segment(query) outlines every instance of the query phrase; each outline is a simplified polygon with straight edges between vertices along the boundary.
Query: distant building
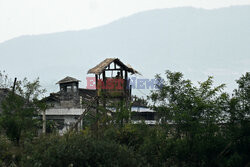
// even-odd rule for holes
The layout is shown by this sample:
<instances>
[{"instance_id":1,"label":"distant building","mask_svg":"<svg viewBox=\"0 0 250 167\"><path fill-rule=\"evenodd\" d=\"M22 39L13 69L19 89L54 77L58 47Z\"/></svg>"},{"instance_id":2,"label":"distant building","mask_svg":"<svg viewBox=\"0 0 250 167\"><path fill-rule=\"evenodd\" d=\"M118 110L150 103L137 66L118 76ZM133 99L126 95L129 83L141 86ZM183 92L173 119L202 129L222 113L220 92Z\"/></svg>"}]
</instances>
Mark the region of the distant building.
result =
<instances>
[{"instance_id":1,"label":"distant building","mask_svg":"<svg viewBox=\"0 0 250 167\"><path fill-rule=\"evenodd\" d=\"M80 80L68 76L61 80L56 83L59 84L60 91L56 93L52 93L47 97L43 99L47 104L48 108L45 113L46 117L46 120L52 120L58 124L59 133L63 134L70 129L75 128L80 129L83 123L82 120L85 114L90 111L96 113L98 112L98 106L106 107L107 110L113 102L124 101L126 106L130 106L132 98L131 95L131 86L128 79L128 74L139 74L139 72L133 69L130 65L126 65L117 58L108 58L89 70L88 74L95 74L95 89L85 89L79 88L79 84ZM132 120L135 124L143 120L148 124L155 124L154 118L156 117L154 112L145 106L140 106L134 105L132 108ZM89 107L83 106L84 103L90 103L96 105ZM110 110L111 113L115 111Z\"/></svg>"},{"instance_id":2,"label":"distant building","mask_svg":"<svg viewBox=\"0 0 250 167\"><path fill-rule=\"evenodd\" d=\"M157 123L157 113L149 108L150 107L136 106L132 106L131 109L131 119L132 123L136 124L144 122L145 124L150 125L156 125Z\"/></svg>"},{"instance_id":3,"label":"distant building","mask_svg":"<svg viewBox=\"0 0 250 167\"><path fill-rule=\"evenodd\" d=\"M56 93L52 93L47 97L43 99L47 104L48 105L48 109L46 111L46 120L52 120L57 123L57 127L59 131L60 134L65 133L77 120L80 115L82 115L85 110L82 106L83 102L89 101L96 95L96 91L95 90L79 88L79 84L80 80L78 80L72 77L67 77L57 82L57 84L59 84L60 91ZM79 128L81 128L81 124L79 124Z\"/></svg>"},{"instance_id":4,"label":"distant building","mask_svg":"<svg viewBox=\"0 0 250 167\"><path fill-rule=\"evenodd\" d=\"M158 116L157 118L157 113L148 107L148 101L143 98L139 98L136 96L132 96L131 116L131 119L132 123L136 124L144 122L144 123L149 125L153 125L157 124Z\"/></svg>"}]
</instances>

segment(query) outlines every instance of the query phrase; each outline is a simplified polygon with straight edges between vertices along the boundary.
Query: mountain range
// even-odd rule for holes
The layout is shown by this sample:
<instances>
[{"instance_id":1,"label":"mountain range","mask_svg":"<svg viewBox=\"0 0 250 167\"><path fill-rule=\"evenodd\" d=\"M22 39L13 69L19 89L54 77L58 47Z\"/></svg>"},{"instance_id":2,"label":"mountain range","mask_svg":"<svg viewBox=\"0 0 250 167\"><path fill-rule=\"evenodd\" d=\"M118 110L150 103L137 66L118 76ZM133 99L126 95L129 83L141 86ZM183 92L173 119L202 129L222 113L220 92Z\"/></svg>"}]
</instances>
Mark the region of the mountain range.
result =
<instances>
[{"instance_id":1,"label":"mountain range","mask_svg":"<svg viewBox=\"0 0 250 167\"><path fill-rule=\"evenodd\" d=\"M56 82L66 76L72 76L82 80L81 86L86 87L86 77L91 75L87 75L87 71L99 63L106 58L111 58L116 57L125 63L129 64L143 75L137 77L144 78L153 78L155 74L164 74L165 70L179 71L184 73L185 78L188 78L194 81L203 81L209 76L215 76L215 84L226 83L227 85L226 91L230 92L236 87L235 80L250 69L250 6L234 6L231 7L209 10L186 7L162 9L152 10L138 13L115 21L99 27L77 31L71 31L37 35L27 35L19 37L0 43L0 70L5 70L12 77L22 78L27 77L32 80L36 77L40 77L41 83L49 92L58 90ZM134 91L139 95L144 95L148 93L146 90Z\"/></svg>"}]
</instances>

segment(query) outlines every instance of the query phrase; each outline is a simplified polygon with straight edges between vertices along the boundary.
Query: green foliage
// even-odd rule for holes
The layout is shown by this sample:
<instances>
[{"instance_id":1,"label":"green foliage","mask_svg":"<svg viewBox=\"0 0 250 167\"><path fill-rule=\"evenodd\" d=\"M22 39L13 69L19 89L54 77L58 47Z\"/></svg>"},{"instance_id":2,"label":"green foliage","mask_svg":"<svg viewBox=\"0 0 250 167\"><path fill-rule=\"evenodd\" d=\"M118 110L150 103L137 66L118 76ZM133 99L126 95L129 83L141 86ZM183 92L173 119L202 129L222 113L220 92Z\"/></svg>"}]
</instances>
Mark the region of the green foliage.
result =
<instances>
[{"instance_id":1,"label":"green foliage","mask_svg":"<svg viewBox=\"0 0 250 167\"><path fill-rule=\"evenodd\" d=\"M7 139L8 138L2 135L0 135L0 166L6 166L11 162L12 156L11 151L10 151L12 146L10 141Z\"/></svg>"},{"instance_id":2,"label":"green foliage","mask_svg":"<svg viewBox=\"0 0 250 167\"><path fill-rule=\"evenodd\" d=\"M152 92L150 96L153 105L151 107L157 112L160 123L154 126L149 126L144 123L138 124L131 124L130 119L131 111L124 102L122 102L108 106L117 110L115 114L110 115L110 111L104 107L99 107L95 117L91 117L91 113L84 119L85 129L80 132L74 133L70 133L60 136L54 134L35 138L31 135L33 131L31 127L33 127L35 132L37 127L34 118L38 110L46 110L46 105L38 102L37 98L41 92L36 90L41 88L36 84L29 83L22 91L17 91L19 95L11 94L8 96L3 104L4 112L0 117L1 129L9 138L0 136L0 166L8 166L12 163L26 167L33 166L122 166L172 166L176 167L181 166L209 166L216 166L220 167L225 166L249 166L250 135L249 106L249 89L250 77L248 73L237 80L238 87L231 96L222 91L225 85L213 86L213 81L212 77L208 77L208 79L195 85L189 80L184 78L182 73L167 71L165 79L158 75L156 77L161 84L158 90ZM20 129L21 129L20 136L24 141L22 146L16 146L12 144L8 138L15 141ZM48 123L51 129L56 125ZM98 128L93 128L93 124L98 126Z\"/></svg>"},{"instance_id":3,"label":"green foliage","mask_svg":"<svg viewBox=\"0 0 250 167\"><path fill-rule=\"evenodd\" d=\"M16 141L18 144L20 139L22 131L24 131L32 127L34 121L31 117L35 116L34 110L33 108L29 108L25 106L25 101L22 97L15 95L11 93L4 101L2 104L3 112L1 113L0 122L1 127L5 130L6 134L12 141Z\"/></svg>"},{"instance_id":4,"label":"green foliage","mask_svg":"<svg viewBox=\"0 0 250 167\"><path fill-rule=\"evenodd\" d=\"M116 124L122 126L124 126L124 124L129 122L129 121L131 110L129 108L131 107L126 106L125 102L123 101L119 102L119 103L114 105L115 109L115 112L112 117L112 121Z\"/></svg>"},{"instance_id":5,"label":"green foliage","mask_svg":"<svg viewBox=\"0 0 250 167\"><path fill-rule=\"evenodd\" d=\"M133 96L132 97L132 105L135 106L140 106L147 107L148 105L148 104L147 100L142 97L138 97L135 95Z\"/></svg>"},{"instance_id":6,"label":"green foliage","mask_svg":"<svg viewBox=\"0 0 250 167\"><path fill-rule=\"evenodd\" d=\"M40 110L44 109L44 105L37 99L40 94L44 92L40 85L38 78L33 82L29 82L26 78L22 81L17 81L15 92L10 92L1 103L2 113L0 113L0 125L3 130L7 136L10 140L16 142L18 146L22 136L25 139L32 139L36 135L37 131L38 120L34 118L36 118Z\"/></svg>"},{"instance_id":7,"label":"green foliage","mask_svg":"<svg viewBox=\"0 0 250 167\"><path fill-rule=\"evenodd\" d=\"M246 73L246 74L242 76L239 80L235 81L238 83L238 89L235 89L234 101L235 100L236 100L235 109L237 109L237 111L238 115L233 115L237 117L235 118L247 120L249 121L250 113L250 73Z\"/></svg>"},{"instance_id":8,"label":"green foliage","mask_svg":"<svg viewBox=\"0 0 250 167\"><path fill-rule=\"evenodd\" d=\"M43 92L44 94L46 90L41 87L40 83L39 78L38 78L31 82L30 80L29 82L27 78L25 78L21 81L17 81L16 89L15 93L22 97L28 102L33 102L38 100L39 96L43 95Z\"/></svg>"},{"instance_id":9,"label":"green foliage","mask_svg":"<svg viewBox=\"0 0 250 167\"><path fill-rule=\"evenodd\" d=\"M5 72L6 71L0 71L0 88L10 88L12 83L11 82L10 78L8 76Z\"/></svg>"},{"instance_id":10,"label":"green foliage","mask_svg":"<svg viewBox=\"0 0 250 167\"><path fill-rule=\"evenodd\" d=\"M168 138L170 148L172 151L172 156L169 157L168 161L175 161L175 164L182 166L220 166L220 161L230 158L230 164L233 164L238 154L240 157L249 156L247 151L239 150L239 142L244 143L249 149L249 130L246 131L249 121L242 121L246 119L249 111L246 102L248 95L248 87L241 85L246 85L246 80L247 76L243 76L240 80L236 81L239 83L239 89L235 91L237 95L231 99L228 94L222 91L225 85L220 85L214 88L212 77L209 77L206 81L198 83L198 86L194 86L190 80L185 80L180 72L174 72L166 71L166 80L157 74L156 79L161 82L158 90L153 92L150 97L154 104L152 107L159 115L161 125L170 127L170 135ZM236 117L242 122L232 123L228 120L235 120ZM240 160L245 164L246 164L247 157ZM243 136L244 141L240 140Z\"/></svg>"},{"instance_id":11,"label":"green foliage","mask_svg":"<svg viewBox=\"0 0 250 167\"><path fill-rule=\"evenodd\" d=\"M226 109L227 113L229 117L227 124L225 124L224 134L225 134L228 141L228 145L223 151L221 155L222 159L224 158L225 163L227 163L227 166L238 166L236 165L242 166L249 163L249 159L250 155L249 156L250 144L250 89L250 74L246 72L246 74L242 76L238 81L237 79L238 88L234 90L235 93L232 98L228 98L228 105Z\"/></svg>"},{"instance_id":12,"label":"green foliage","mask_svg":"<svg viewBox=\"0 0 250 167\"><path fill-rule=\"evenodd\" d=\"M136 155L129 149L125 146L117 144L111 141L100 140L93 138L89 138L81 134L70 134L62 137L60 136L51 136L41 138L26 149L27 154L23 158L22 162L22 166L28 167L31 166L46 166L83 166L140 166L140 158Z\"/></svg>"},{"instance_id":13,"label":"green foliage","mask_svg":"<svg viewBox=\"0 0 250 167\"><path fill-rule=\"evenodd\" d=\"M122 100L121 101L110 103L112 104L108 104L108 107L99 106L98 109L98 114L97 112L95 121L97 122L98 121L100 126L99 127L104 129L107 127L113 126L117 126L122 127L128 123L129 123L130 119L131 113L130 105L126 104L126 102ZM89 122L88 120L84 120L84 121ZM92 124L94 120L92 118ZM103 100L102 98L101 100ZM116 112L113 112L114 111ZM91 118L90 119L91 121Z\"/></svg>"}]
</instances>

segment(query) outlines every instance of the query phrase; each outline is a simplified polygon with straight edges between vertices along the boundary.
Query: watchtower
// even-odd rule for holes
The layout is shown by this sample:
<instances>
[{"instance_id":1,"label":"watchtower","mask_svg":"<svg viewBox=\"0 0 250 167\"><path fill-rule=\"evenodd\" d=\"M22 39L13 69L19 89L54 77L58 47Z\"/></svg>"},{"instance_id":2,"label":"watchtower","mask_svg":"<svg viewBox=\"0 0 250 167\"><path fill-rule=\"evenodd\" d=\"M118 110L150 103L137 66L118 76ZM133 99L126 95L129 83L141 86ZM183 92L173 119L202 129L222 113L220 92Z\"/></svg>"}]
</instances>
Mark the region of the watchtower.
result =
<instances>
[{"instance_id":1,"label":"watchtower","mask_svg":"<svg viewBox=\"0 0 250 167\"><path fill-rule=\"evenodd\" d=\"M59 83L60 89L60 98L61 106L71 108L71 107L75 107L79 105L79 84L80 80L78 80L72 77L71 77L68 76L63 79L57 82L58 85Z\"/></svg>"},{"instance_id":2,"label":"watchtower","mask_svg":"<svg viewBox=\"0 0 250 167\"><path fill-rule=\"evenodd\" d=\"M104 99L103 103L103 107L104 106L110 102L118 101L119 100L124 100L127 105L131 98L131 88L128 77L128 74L139 74L139 72L133 69L130 65L126 65L117 58L107 58L99 64L93 68L88 71L88 74L95 74L96 93L97 97L102 98Z\"/></svg>"}]
</instances>

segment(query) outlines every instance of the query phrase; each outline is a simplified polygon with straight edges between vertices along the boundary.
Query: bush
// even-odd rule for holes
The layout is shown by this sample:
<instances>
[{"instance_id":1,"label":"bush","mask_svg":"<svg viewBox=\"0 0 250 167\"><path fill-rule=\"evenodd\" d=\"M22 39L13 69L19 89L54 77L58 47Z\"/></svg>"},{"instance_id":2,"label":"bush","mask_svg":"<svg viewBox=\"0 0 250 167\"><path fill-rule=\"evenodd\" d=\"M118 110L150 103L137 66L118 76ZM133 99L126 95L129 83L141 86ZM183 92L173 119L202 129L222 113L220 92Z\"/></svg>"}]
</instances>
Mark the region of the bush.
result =
<instances>
[{"instance_id":1,"label":"bush","mask_svg":"<svg viewBox=\"0 0 250 167\"><path fill-rule=\"evenodd\" d=\"M11 146L11 142L4 136L0 135L0 166L4 166L10 163L12 155L11 154L9 150L10 150Z\"/></svg>"},{"instance_id":2,"label":"bush","mask_svg":"<svg viewBox=\"0 0 250 167\"><path fill-rule=\"evenodd\" d=\"M94 166L142 166L143 162L140 157L127 147L123 145L116 144L116 143L98 139L92 138L87 137L82 134L70 134L63 136L57 136L43 137L38 140L32 145L26 146L26 153L22 160L22 166L28 167L31 166L35 166L39 167L46 166Z\"/></svg>"}]
</instances>

